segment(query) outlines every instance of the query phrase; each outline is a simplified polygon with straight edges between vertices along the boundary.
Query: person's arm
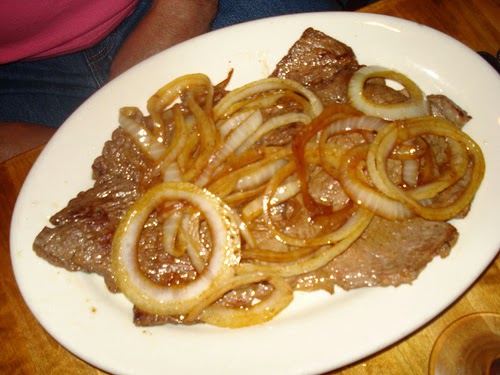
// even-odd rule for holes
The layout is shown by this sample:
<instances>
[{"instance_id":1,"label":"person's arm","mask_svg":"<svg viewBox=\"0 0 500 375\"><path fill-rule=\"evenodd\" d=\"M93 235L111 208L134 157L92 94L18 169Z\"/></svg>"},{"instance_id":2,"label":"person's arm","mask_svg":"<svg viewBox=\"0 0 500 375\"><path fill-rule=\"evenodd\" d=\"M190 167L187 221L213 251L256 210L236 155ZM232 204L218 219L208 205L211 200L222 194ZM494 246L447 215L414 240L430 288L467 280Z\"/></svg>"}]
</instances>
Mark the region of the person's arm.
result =
<instances>
[{"instance_id":1,"label":"person's arm","mask_svg":"<svg viewBox=\"0 0 500 375\"><path fill-rule=\"evenodd\" d=\"M218 0L155 0L149 12L125 41L114 60L111 69L111 78L115 77L139 62L161 51L181 42L209 31L212 22L217 12ZM38 125L23 123L0 123L0 162L46 143L57 129Z\"/></svg>"},{"instance_id":2,"label":"person's arm","mask_svg":"<svg viewBox=\"0 0 500 375\"><path fill-rule=\"evenodd\" d=\"M111 69L110 80L126 70L147 58L174 45L209 31L212 22L216 14L218 5L218 0L155 0L149 12L124 42L112 64Z\"/></svg>"}]
</instances>

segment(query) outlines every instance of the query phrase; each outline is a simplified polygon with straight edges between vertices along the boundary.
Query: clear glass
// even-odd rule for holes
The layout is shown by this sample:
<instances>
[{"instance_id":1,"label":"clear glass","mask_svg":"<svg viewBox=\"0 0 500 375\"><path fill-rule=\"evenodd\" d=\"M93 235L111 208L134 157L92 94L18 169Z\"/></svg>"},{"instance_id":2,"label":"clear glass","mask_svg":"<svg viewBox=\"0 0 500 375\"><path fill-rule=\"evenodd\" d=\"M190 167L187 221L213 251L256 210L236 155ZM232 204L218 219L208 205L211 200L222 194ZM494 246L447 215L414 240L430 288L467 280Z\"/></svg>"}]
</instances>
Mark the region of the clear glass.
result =
<instances>
[{"instance_id":1,"label":"clear glass","mask_svg":"<svg viewBox=\"0 0 500 375\"><path fill-rule=\"evenodd\" d=\"M500 375L500 314L496 313L476 313L462 317L451 324L441 333L433 347L429 364L429 375Z\"/></svg>"}]
</instances>

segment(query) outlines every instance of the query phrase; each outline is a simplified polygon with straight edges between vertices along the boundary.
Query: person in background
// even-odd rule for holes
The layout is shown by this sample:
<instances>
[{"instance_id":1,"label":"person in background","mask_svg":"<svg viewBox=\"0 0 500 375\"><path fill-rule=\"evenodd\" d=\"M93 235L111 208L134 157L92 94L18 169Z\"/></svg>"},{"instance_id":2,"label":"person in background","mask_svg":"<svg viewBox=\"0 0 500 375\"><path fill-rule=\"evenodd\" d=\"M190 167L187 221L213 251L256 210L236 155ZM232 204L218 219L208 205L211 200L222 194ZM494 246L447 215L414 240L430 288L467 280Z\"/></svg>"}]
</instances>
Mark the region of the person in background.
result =
<instances>
[{"instance_id":1,"label":"person in background","mask_svg":"<svg viewBox=\"0 0 500 375\"><path fill-rule=\"evenodd\" d=\"M255 19L285 14L318 11L342 10L342 5L332 0L251 0L105 0L1 0L0 5L0 162L48 141L55 131L77 107L107 82L143 60L174 45L212 30Z\"/></svg>"}]
</instances>

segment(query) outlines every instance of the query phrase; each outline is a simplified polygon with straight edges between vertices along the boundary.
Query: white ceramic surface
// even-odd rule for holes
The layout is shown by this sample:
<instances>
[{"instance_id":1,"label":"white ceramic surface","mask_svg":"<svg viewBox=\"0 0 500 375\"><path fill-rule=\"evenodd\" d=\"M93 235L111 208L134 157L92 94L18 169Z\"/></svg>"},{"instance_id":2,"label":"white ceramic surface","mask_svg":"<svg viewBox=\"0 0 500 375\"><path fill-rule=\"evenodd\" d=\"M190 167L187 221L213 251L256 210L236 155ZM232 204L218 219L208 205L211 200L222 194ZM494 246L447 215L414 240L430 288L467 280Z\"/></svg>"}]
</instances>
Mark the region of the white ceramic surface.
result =
<instances>
[{"instance_id":1,"label":"white ceramic surface","mask_svg":"<svg viewBox=\"0 0 500 375\"><path fill-rule=\"evenodd\" d=\"M107 85L88 100L69 118L46 147L32 169L22 189L13 216L11 234L11 253L16 278L23 296L34 315L51 335L74 354L105 371L122 374L308 374L325 372L363 358L403 338L440 313L471 285L495 256L500 246L500 201L497 196L500 186L500 151L500 80L498 75L471 50L445 35L421 25L385 16L353 13L323 13L279 17L231 27L210 33L170 49L142 63ZM65 206L68 200L91 185L91 164L117 124L117 115L119 107L134 105L145 109L146 100L161 86L179 75L198 72L207 73L215 83L221 81L231 68L235 69L231 87L268 75L304 29L311 26L352 46L361 63L383 65L406 73L427 93L446 94L469 112L474 119L464 128L483 148L487 163L485 179L466 220L455 222L461 237L448 258L434 260L411 286L354 290L348 293L340 291L333 296L320 292L306 294L298 293L291 306L271 322L260 326L231 330L204 325L137 328L132 324L132 306L122 295L110 295L100 277L57 269L36 256L32 250L32 241L53 214Z\"/></svg>"}]
</instances>

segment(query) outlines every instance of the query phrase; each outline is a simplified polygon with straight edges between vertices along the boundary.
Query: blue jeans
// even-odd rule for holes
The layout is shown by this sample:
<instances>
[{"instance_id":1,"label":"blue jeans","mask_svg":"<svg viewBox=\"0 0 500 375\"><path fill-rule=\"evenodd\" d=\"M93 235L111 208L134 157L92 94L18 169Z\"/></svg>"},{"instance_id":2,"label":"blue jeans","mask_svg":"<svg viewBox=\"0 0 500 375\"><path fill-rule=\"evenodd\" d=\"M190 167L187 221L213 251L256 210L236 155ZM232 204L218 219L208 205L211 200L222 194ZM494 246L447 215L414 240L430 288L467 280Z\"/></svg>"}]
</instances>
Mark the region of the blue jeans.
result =
<instances>
[{"instance_id":1,"label":"blue jeans","mask_svg":"<svg viewBox=\"0 0 500 375\"><path fill-rule=\"evenodd\" d=\"M320 11L324 11L343 10L343 0L249 0L219 0L219 6L218 13L213 23L212 29L216 29L227 26L247 21L274 16L296 13L300 13Z\"/></svg>"},{"instance_id":2,"label":"blue jeans","mask_svg":"<svg viewBox=\"0 0 500 375\"><path fill-rule=\"evenodd\" d=\"M13 63L0 65L0 122L26 122L56 127L60 126L77 107L107 82L111 63L125 38L133 30L150 8L153 0L141 0L134 12L128 17L107 37L94 47L84 51L59 57L35 61ZM341 10L342 6L336 0L220 0L218 13L211 28L215 29L242 22L265 17L286 14L316 11Z\"/></svg>"}]
</instances>

